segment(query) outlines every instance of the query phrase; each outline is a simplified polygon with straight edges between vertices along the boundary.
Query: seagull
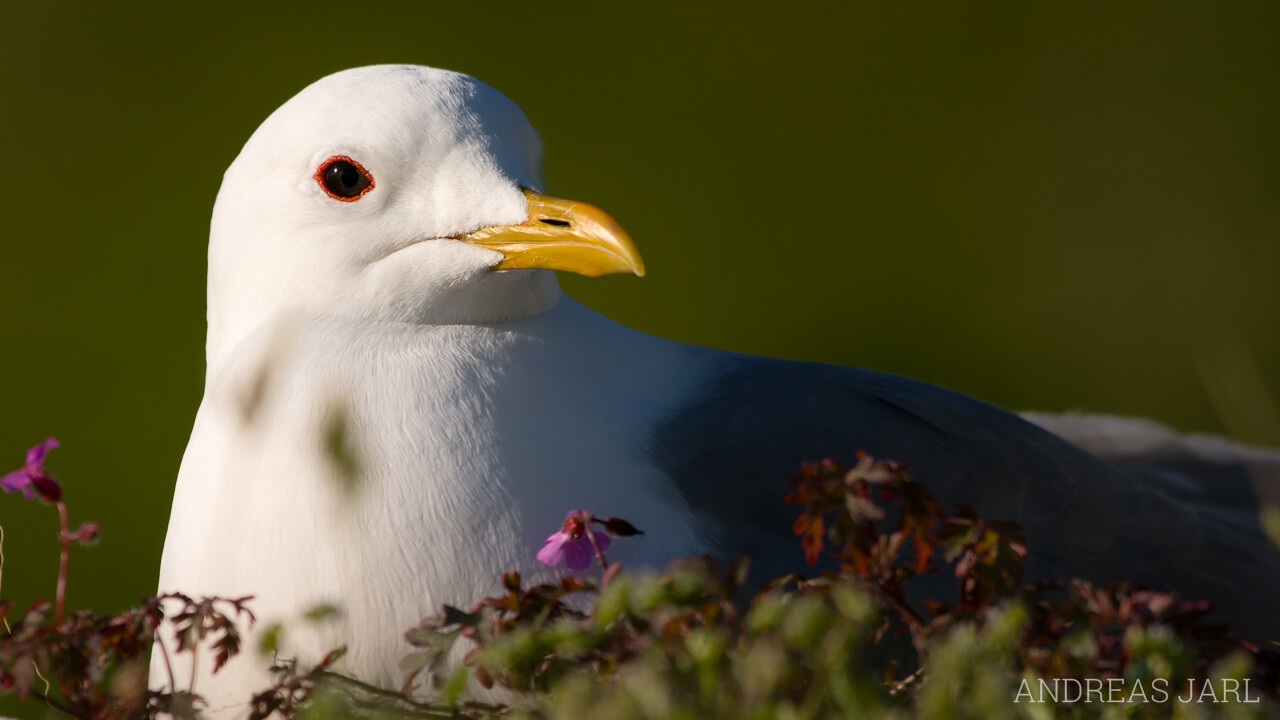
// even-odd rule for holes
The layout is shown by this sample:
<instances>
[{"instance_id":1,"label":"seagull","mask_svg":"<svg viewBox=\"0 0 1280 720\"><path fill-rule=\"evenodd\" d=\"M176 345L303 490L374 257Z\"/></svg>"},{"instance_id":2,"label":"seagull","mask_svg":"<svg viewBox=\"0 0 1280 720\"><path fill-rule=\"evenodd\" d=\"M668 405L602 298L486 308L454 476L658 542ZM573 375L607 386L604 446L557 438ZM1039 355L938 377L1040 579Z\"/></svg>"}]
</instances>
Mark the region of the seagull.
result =
<instances>
[{"instance_id":1,"label":"seagull","mask_svg":"<svg viewBox=\"0 0 1280 720\"><path fill-rule=\"evenodd\" d=\"M471 76L418 66L390 65L345 70L311 84L264 120L224 175L210 229L205 390L177 479L160 572L160 590L228 597L252 595L260 627L285 622L281 653L314 660L341 644L349 649L339 669L370 683L398 687L404 632L445 603L466 606L497 589L501 573L516 570L535 583L564 572L537 563L535 555L571 508L619 516L649 533L612 544L608 557L630 566L658 566L691 554L752 555L760 579L803 569L789 508L782 503L786 480L802 462L866 453L900 461L947 506L964 502L989 518L1019 521L1027 534L1033 576L1141 582L1215 600L1223 617L1255 634L1280 637L1280 556L1260 528L1258 511L1280 483L1280 452L1188 437L1146 421L1090 416L1020 416L955 392L900 377L844 367L768 359L685 345L624 328L563 295L554 271L592 276L645 272L638 249L617 222L597 207L542 194L539 138L518 106ZM244 715L250 694L267 686L266 661L247 651L215 675L210 662L165 668L154 652L153 687L175 672L224 716ZM302 622L307 609L326 604L341 612L323 623Z\"/></svg>"}]
</instances>

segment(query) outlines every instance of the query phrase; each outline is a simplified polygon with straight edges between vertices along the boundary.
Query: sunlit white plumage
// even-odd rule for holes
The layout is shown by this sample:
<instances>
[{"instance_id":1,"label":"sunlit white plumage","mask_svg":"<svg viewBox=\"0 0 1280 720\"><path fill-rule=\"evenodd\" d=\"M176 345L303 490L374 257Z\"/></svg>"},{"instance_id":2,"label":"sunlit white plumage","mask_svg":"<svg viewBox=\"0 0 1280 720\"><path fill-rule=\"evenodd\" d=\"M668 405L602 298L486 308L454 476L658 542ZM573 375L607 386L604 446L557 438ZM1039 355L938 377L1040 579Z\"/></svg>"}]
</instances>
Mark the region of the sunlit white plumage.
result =
<instances>
[{"instance_id":1,"label":"sunlit white plumage","mask_svg":"<svg viewBox=\"0 0 1280 720\"><path fill-rule=\"evenodd\" d=\"M482 228L525 224L530 212L524 189L539 189L537 136L519 109L499 93L466 76L418 67L382 66L348 71L320 80L284 105L258 129L225 175L211 226L206 389L178 480L159 587L194 594L252 594L262 622L294 619L313 604L337 604L344 614L320 629L287 633L285 651L311 657L341 643L351 648L343 669L371 682L398 685L401 633L444 602L466 604L494 590L500 572L517 569L534 580L555 575L533 557L570 508L620 515L650 533L612 546L611 559L655 566L683 553L751 551L764 572L798 565L780 495L787 474L802 461L863 450L912 463L918 477L944 499L1027 524L1038 573L1163 579L1173 556L1239 551L1276 566L1249 517L1248 480L1229 479L1231 507L1207 513L1138 468L1119 469L1008 413L939 388L858 370L764 360L676 344L626 329L564 297L550 269L493 270L504 254L460 239ZM261 661L244 658L215 677L199 676L196 690L230 713L264 682ZM317 167L337 156L355 158L375 178L375 188L356 202L335 201L316 180ZM1236 568L1229 559L1185 582L1229 596ZM355 476L332 451L335 438L355 461Z\"/></svg>"}]
</instances>

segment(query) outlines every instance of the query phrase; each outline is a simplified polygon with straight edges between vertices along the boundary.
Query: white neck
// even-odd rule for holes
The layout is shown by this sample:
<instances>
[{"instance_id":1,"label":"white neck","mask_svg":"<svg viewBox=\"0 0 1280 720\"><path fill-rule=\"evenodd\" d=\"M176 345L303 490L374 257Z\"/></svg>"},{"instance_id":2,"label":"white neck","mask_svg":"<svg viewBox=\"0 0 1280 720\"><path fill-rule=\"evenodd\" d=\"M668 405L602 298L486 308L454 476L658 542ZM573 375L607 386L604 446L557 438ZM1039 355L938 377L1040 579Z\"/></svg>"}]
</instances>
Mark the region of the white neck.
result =
<instances>
[{"instance_id":1,"label":"white neck","mask_svg":"<svg viewBox=\"0 0 1280 720\"><path fill-rule=\"evenodd\" d=\"M234 301L230 298L214 298L215 281L211 275L207 314L208 328L206 347L207 377L211 377L224 366L243 342L265 327L287 324L287 320L325 317L421 325L487 325L500 324L535 316L557 307L564 298L554 272L542 270L520 270L486 274L471 282L461 283L449 292L436 291L428 298L415 297L411 292L390 293L386 291L385 278L372 277L363 286L370 289L367 294L357 290L346 297L316 295L290 304L278 298Z\"/></svg>"}]
</instances>

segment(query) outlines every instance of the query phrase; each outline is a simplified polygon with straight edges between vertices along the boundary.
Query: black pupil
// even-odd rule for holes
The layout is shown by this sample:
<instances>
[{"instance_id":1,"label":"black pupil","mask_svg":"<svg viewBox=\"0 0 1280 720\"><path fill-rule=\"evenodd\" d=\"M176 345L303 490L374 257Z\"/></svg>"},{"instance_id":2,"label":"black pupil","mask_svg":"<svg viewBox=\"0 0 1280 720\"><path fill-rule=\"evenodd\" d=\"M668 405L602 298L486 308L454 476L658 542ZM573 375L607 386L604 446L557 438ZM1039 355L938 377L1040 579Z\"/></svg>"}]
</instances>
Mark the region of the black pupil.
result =
<instances>
[{"instance_id":1,"label":"black pupil","mask_svg":"<svg viewBox=\"0 0 1280 720\"><path fill-rule=\"evenodd\" d=\"M325 170L324 178L326 187L335 195L348 198L358 196L369 184L368 178L352 163L344 161L336 161Z\"/></svg>"}]
</instances>

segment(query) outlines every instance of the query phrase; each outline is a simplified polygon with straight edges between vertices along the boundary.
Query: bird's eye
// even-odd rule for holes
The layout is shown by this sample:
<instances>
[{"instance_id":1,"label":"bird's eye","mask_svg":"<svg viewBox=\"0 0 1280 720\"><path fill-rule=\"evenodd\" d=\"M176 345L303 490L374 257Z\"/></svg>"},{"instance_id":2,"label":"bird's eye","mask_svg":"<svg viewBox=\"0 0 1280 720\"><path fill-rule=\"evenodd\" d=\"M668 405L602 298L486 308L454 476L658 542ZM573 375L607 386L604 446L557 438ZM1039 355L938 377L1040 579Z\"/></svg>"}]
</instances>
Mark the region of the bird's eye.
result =
<instances>
[{"instance_id":1,"label":"bird's eye","mask_svg":"<svg viewBox=\"0 0 1280 720\"><path fill-rule=\"evenodd\" d=\"M374 188L374 179L357 161L345 156L335 156L324 162L317 171L315 177L319 185L331 197L342 202L352 202L362 197Z\"/></svg>"}]
</instances>

